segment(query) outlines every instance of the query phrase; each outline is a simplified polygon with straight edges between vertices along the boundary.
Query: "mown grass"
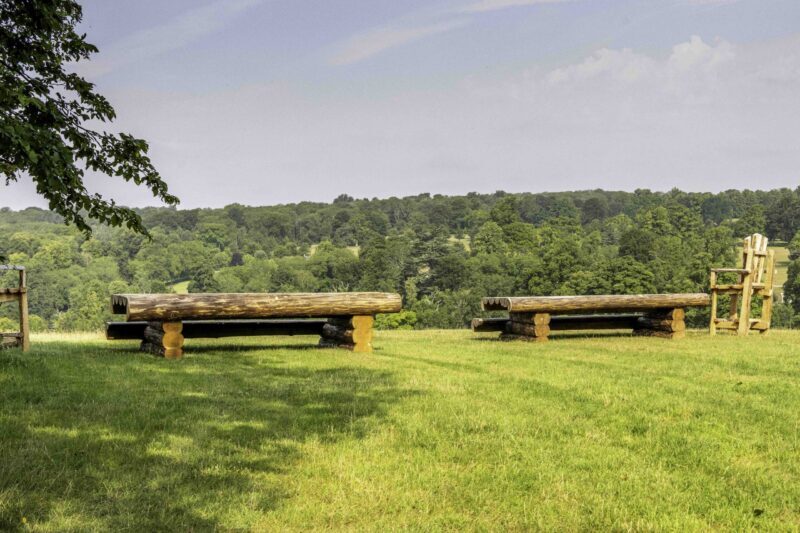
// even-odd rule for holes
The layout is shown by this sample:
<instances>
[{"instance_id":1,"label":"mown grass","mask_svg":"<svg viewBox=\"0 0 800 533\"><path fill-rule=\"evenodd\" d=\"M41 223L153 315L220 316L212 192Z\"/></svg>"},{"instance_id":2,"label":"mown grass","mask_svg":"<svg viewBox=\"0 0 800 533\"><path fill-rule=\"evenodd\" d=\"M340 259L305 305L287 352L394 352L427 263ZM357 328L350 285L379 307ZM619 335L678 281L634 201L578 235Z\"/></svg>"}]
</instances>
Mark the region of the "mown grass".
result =
<instances>
[{"instance_id":1,"label":"mown grass","mask_svg":"<svg viewBox=\"0 0 800 533\"><path fill-rule=\"evenodd\" d=\"M783 286L786 282L788 278L788 267L790 263L789 252L788 248L784 247L775 247L775 267L776 269L773 284L774 289L781 295L783 294Z\"/></svg>"},{"instance_id":2,"label":"mown grass","mask_svg":"<svg viewBox=\"0 0 800 533\"><path fill-rule=\"evenodd\" d=\"M187 342L188 357L176 363L137 353L133 342L108 343L94 336L36 336L32 353L0 352L0 530L303 530L307 529L410 530L647 529L800 529L800 333L775 331L764 337L708 337L698 332L681 341L626 337L566 337L545 344L503 343L464 331L378 332L374 355L311 348L312 338L277 338Z\"/></svg>"},{"instance_id":3,"label":"mown grass","mask_svg":"<svg viewBox=\"0 0 800 533\"><path fill-rule=\"evenodd\" d=\"M191 280L186 280L172 285L172 292L179 294L187 294L189 285Z\"/></svg>"}]
</instances>

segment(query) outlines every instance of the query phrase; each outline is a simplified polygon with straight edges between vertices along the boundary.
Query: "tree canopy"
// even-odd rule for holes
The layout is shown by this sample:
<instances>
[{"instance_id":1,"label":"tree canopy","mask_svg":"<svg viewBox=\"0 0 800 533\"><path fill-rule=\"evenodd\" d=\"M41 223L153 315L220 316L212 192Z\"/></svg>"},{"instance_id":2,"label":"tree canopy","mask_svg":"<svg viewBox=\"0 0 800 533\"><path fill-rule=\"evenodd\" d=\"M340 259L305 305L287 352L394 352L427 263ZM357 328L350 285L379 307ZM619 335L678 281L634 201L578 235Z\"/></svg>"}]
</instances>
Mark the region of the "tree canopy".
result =
<instances>
[{"instance_id":1,"label":"tree canopy","mask_svg":"<svg viewBox=\"0 0 800 533\"><path fill-rule=\"evenodd\" d=\"M125 133L112 133L92 129L87 123L107 123L115 120L115 112L110 103L94 90L94 85L75 73L66 71L67 66L87 59L98 50L75 30L82 18L82 7L74 0L0 0L0 146L0 172L7 184L27 176L34 182L37 192L48 201L50 209L87 234L92 230L87 218L114 226L125 226L139 233L148 233L138 213L88 190L84 183L85 171L94 171L147 187L157 198L169 205L176 205L179 199L168 193L168 187L150 161L147 142Z\"/></svg>"},{"instance_id":2,"label":"tree canopy","mask_svg":"<svg viewBox=\"0 0 800 533\"><path fill-rule=\"evenodd\" d=\"M423 194L411 197L366 200L343 197L331 203L303 203L261 207L230 205L224 208L181 210L154 207L137 210L152 234L152 241L125 228L110 228L94 222L91 239L73 227L65 227L57 214L36 208L14 211L0 207L0 249L8 252L10 262L28 267L30 310L39 327L66 330L100 327L109 317L108 296L116 292L218 291L223 292L296 292L377 290L400 292L406 309L401 315L379 318L378 327L427 328L465 327L478 313L482 295L553 295L707 291L710 266L734 266L742 236L755 223L795 235L800 229L791 212L781 212L778 207L800 196L799 190L727 191L720 193L578 191L566 193L476 194L457 197ZM775 307L774 324L783 327L797 325L800 308L800 262L798 258L790 269L783 303ZM690 326L703 328L708 322L708 309L696 309L686 317ZM0 319L13 317L13 306L0 306ZM775 234L767 233L774 245L781 245Z\"/></svg>"}]
</instances>

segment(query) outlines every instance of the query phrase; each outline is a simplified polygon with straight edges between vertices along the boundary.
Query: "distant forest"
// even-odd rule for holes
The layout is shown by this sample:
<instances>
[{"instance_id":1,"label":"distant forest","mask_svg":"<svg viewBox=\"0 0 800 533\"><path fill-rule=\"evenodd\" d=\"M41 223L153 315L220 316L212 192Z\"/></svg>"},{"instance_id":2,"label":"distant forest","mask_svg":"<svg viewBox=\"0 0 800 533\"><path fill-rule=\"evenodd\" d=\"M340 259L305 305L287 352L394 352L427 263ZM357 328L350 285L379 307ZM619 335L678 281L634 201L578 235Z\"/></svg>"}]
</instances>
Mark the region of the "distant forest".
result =
<instances>
[{"instance_id":1,"label":"distant forest","mask_svg":"<svg viewBox=\"0 0 800 533\"><path fill-rule=\"evenodd\" d=\"M152 240L125 230L96 226L90 239L47 210L32 208L19 211L0 209L0 252L10 263L28 266L33 330L98 330L109 317L109 294L125 292L209 292L390 291L402 294L406 312L378 318L380 328L461 328L480 313L479 300L484 295L545 295L691 292L707 290L709 267L736 263L736 246L744 236L758 231L789 247L794 254L784 292L784 303L775 311L776 326L791 327L800 313L800 188L765 191L728 191L717 194L639 190L632 192L589 191L533 194L494 193L451 196L423 194L406 198L356 199L343 194L331 203L302 203L262 207L231 205L218 209L145 208L138 210L151 233ZM12 328L13 306L0 306L0 330ZM704 325L707 317L701 309L691 316L693 325Z\"/></svg>"}]
</instances>

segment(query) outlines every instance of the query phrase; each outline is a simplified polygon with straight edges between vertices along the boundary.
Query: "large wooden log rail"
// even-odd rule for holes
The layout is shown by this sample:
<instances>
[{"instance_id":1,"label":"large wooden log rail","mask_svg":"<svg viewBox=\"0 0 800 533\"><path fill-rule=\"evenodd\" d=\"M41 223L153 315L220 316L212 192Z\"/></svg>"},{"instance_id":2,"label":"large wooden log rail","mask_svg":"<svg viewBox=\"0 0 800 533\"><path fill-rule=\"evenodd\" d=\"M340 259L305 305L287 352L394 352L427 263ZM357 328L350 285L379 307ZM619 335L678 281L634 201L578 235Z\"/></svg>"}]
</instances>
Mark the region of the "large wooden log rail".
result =
<instances>
[{"instance_id":1,"label":"large wooden log rail","mask_svg":"<svg viewBox=\"0 0 800 533\"><path fill-rule=\"evenodd\" d=\"M501 331L501 339L508 340L518 339L539 342L547 341L551 331L584 330L630 329L634 334L674 339L685 337L685 307L704 307L709 305L709 295L702 293L678 294L616 295L581 296L489 297L482 299L482 308L487 311L509 311L509 318L473 319L471 328L476 332Z\"/></svg>"},{"instance_id":2,"label":"large wooden log rail","mask_svg":"<svg viewBox=\"0 0 800 533\"><path fill-rule=\"evenodd\" d=\"M182 358L185 338L212 338L253 335L320 335L319 346L344 348L357 352L372 352L372 329L375 314L400 312L402 305L400 294L362 292L358 293L236 293L214 294L114 294L111 299L113 314L125 314L127 322L112 322L107 324L107 336L108 340L142 338L141 350L171 358Z\"/></svg>"}]
</instances>

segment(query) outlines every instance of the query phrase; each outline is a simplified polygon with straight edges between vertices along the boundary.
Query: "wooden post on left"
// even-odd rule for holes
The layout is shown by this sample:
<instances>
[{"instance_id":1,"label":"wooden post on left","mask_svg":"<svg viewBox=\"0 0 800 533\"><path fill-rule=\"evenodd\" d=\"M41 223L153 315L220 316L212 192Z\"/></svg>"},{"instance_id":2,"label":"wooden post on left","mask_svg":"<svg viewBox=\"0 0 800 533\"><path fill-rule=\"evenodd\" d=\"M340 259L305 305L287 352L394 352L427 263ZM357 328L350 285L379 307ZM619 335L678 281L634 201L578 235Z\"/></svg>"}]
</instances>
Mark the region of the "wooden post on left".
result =
<instances>
[{"instance_id":1,"label":"wooden post on left","mask_svg":"<svg viewBox=\"0 0 800 533\"><path fill-rule=\"evenodd\" d=\"M26 279L26 272L24 268L19 269L19 288L20 290L18 304L19 302L19 313L20 325L21 343L22 351L27 353L30 349L30 334L29 325L28 302Z\"/></svg>"}]
</instances>

